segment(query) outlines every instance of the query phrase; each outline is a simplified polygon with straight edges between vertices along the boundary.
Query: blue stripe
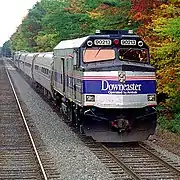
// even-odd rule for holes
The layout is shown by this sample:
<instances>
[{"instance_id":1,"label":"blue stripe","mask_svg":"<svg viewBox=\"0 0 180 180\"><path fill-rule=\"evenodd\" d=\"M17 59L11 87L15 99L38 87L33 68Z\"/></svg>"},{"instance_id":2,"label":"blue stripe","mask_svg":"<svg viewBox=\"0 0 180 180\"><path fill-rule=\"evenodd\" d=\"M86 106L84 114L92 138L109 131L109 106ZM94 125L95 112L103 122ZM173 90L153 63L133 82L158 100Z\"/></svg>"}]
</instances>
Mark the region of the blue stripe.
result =
<instances>
[{"instance_id":1,"label":"blue stripe","mask_svg":"<svg viewBox=\"0 0 180 180\"><path fill-rule=\"evenodd\" d=\"M82 93L82 84L83 84L81 79L74 78L70 76L66 75L65 76L65 84L66 82L65 86L71 89L73 89L77 92ZM63 83L63 75L59 72L54 71L54 81L55 81L61 84ZM77 86L75 88L75 85L79 85ZM79 86L81 87L78 87Z\"/></svg>"},{"instance_id":2,"label":"blue stripe","mask_svg":"<svg viewBox=\"0 0 180 180\"><path fill-rule=\"evenodd\" d=\"M83 93L86 94L152 94L156 93L156 81L154 80L142 80L126 81L126 83L124 85L119 82L120 81L104 80L84 80L83 83Z\"/></svg>"},{"instance_id":3,"label":"blue stripe","mask_svg":"<svg viewBox=\"0 0 180 180\"><path fill-rule=\"evenodd\" d=\"M82 87L78 88L76 86L76 91L85 94L120 94L118 95L125 94L155 94L156 92L156 81L154 80L142 80L126 81L126 83L124 85L119 82L120 81L106 80L83 80L71 77L67 75L65 76L66 80L66 87L68 87L72 89L74 89L75 86L73 85L79 85ZM55 81L61 83L62 85L62 74L58 72L55 72Z\"/></svg>"}]
</instances>

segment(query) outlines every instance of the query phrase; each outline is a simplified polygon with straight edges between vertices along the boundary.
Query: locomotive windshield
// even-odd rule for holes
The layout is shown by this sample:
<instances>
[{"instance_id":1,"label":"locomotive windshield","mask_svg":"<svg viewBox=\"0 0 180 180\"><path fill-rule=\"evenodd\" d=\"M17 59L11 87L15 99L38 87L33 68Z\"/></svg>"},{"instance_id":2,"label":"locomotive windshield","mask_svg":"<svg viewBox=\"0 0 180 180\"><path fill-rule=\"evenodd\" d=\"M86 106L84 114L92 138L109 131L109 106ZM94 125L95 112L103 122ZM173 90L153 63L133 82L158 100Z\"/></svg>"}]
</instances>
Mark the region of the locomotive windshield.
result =
<instances>
[{"instance_id":1,"label":"locomotive windshield","mask_svg":"<svg viewBox=\"0 0 180 180\"><path fill-rule=\"evenodd\" d=\"M134 49L130 48L128 49L122 48L120 49L119 50L119 59L122 60L127 60L140 62L144 63L148 63L149 61L148 54L148 50L146 49Z\"/></svg>"},{"instance_id":2,"label":"locomotive windshield","mask_svg":"<svg viewBox=\"0 0 180 180\"><path fill-rule=\"evenodd\" d=\"M115 58L115 50L113 49L100 49L102 48L96 49L92 49L93 48L89 49L85 49L83 53L83 60L85 63L92 62L97 62L101 61L114 60Z\"/></svg>"}]
</instances>

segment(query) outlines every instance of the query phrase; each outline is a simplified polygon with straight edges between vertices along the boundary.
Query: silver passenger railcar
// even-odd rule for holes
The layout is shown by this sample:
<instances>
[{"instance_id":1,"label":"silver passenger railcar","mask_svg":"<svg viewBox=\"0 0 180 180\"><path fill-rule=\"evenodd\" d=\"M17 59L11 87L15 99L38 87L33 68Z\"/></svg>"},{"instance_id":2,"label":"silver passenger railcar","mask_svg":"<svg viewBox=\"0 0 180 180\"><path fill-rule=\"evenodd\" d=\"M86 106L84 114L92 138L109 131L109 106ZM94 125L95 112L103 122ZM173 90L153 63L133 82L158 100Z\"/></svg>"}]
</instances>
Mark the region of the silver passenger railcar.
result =
<instances>
[{"instance_id":1,"label":"silver passenger railcar","mask_svg":"<svg viewBox=\"0 0 180 180\"><path fill-rule=\"evenodd\" d=\"M24 72L28 77L32 78L32 74L33 66L32 68L33 62L35 58L38 54L36 53L27 53L27 54L24 60Z\"/></svg>"},{"instance_id":2,"label":"silver passenger railcar","mask_svg":"<svg viewBox=\"0 0 180 180\"><path fill-rule=\"evenodd\" d=\"M24 67L25 59L28 54L27 53L23 53L21 54L20 54L19 58L18 62L19 60L18 64L19 62L19 69L24 72Z\"/></svg>"},{"instance_id":3,"label":"silver passenger railcar","mask_svg":"<svg viewBox=\"0 0 180 180\"><path fill-rule=\"evenodd\" d=\"M51 81L52 65L53 61L52 56L53 58L53 52L46 52L44 53L39 53L34 59L32 68L33 76L33 81L34 81L42 86L47 91L52 95L51 85Z\"/></svg>"}]
</instances>

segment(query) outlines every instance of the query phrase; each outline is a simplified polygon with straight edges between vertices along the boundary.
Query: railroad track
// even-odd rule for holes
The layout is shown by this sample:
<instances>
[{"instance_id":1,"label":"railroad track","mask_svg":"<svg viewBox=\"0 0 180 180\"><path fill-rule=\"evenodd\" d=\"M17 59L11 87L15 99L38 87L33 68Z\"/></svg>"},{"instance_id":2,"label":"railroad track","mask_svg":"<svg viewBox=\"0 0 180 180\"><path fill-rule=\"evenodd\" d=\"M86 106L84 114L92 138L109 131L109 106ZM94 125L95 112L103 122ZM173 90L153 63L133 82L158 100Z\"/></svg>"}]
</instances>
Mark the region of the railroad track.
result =
<instances>
[{"instance_id":1,"label":"railroad track","mask_svg":"<svg viewBox=\"0 0 180 180\"><path fill-rule=\"evenodd\" d=\"M162 157L158 152L145 144L141 143L115 144L111 143L107 144L97 143L91 138L78 134L77 130L72 127L72 129L79 137L96 155L100 159L102 163L104 163L114 176L116 180L142 180L146 179L150 180L150 179L154 180L158 179L165 180L167 179L172 180L180 180L180 167L178 164L174 163L166 157ZM62 117L62 114L55 109L57 109L52 102L47 99L42 95L41 96L57 113L60 117L64 119L64 122L68 123L65 117ZM24 77L27 82L30 84L32 83L25 77Z\"/></svg>"},{"instance_id":2,"label":"railroad track","mask_svg":"<svg viewBox=\"0 0 180 180\"><path fill-rule=\"evenodd\" d=\"M144 144L136 143L132 144L127 144L123 145L115 144L100 145L104 151L106 153L120 166L134 179L138 180L145 179L160 179L164 180L167 179L171 180L180 179L180 167L179 165L172 162L165 157L160 157L160 156L156 151Z\"/></svg>"},{"instance_id":3,"label":"railroad track","mask_svg":"<svg viewBox=\"0 0 180 180\"><path fill-rule=\"evenodd\" d=\"M46 158L48 157L41 157L45 160L43 165L38 150L42 148L41 146L36 146L34 140L22 109L11 80L9 74L4 65L3 60L0 59L0 179L4 180L5 179L45 179L43 180L52 179L56 179L59 177L56 171L53 172L53 168L51 166L51 161Z\"/></svg>"},{"instance_id":4,"label":"railroad track","mask_svg":"<svg viewBox=\"0 0 180 180\"><path fill-rule=\"evenodd\" d=\"M161 157L161 156L158 152L147 145L142 143L99 143L95 142L92 138L80 135L79 137L94 153L106 166L111 172L114 176L116 180L154 180L158 179L165 180L180 180L180 166L165 157Z\"/></svg>"}]
</instances>

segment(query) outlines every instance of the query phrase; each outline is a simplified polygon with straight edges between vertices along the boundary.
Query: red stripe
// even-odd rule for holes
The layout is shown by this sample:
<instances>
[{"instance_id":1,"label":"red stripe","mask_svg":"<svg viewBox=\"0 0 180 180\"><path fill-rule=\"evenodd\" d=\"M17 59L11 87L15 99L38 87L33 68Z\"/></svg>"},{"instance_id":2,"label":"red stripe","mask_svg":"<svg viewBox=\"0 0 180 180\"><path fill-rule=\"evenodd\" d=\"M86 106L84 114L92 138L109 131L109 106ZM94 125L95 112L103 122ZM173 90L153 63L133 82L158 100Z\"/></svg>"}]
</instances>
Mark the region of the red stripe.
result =
<instances>
[{"instance_id":1,"label":"red stripe","mask_svg":"<svg viewBox=\"0 0 180 180\"><path fill-rule=\"evenodd\" d=\"M119 78L118 77L114 78L108 77L100 77L102 78L94 77L90 78L92 77L82 77L83 80L105 80L103 79L110 80L119 80ZM156 78L154 77L136 77L130 78L132 77L127 77L126 80L156 80Z\"/></svg>"},{"instance_id":2,"label":"red stripe","mask_svg":"<svg viewBox=\"0 0 180 180\"><path fill-rule=\"evenodd\" d=\"M104 78L102 79L106 78L109 78L114 79L112 78L117 79L119 78L116 76L83 76L83 78ZM136 78L155 78L155 76L126 76L126 78L133 78L131 79Z\"/></svg>"},{"instance_id":3,"label":"red stripe","mask_svg":"<svg viewBox=\"0 0 180 180\"><path fill-rule=\"evenodd\" d=\"M157 104L148 104L148 106L152 107L157 106Z\"/></svg>"},{"instance_id":4,"label":"red stripe","mask_svg":"<svg viewBox=\"0 0 180 180\"><path fill-rule=\"evenodd\" d=\"M120 79L116 76L82 76L74 75L72 76L72 74L68 74L67 72L67 75L71 75L71 77L78 78L78 79L89 80L105 80L103 79L110 80L118 80ZM154 76L126 76L126 80L156 80L156 77Z\"/></svg>"}]
</instances>

